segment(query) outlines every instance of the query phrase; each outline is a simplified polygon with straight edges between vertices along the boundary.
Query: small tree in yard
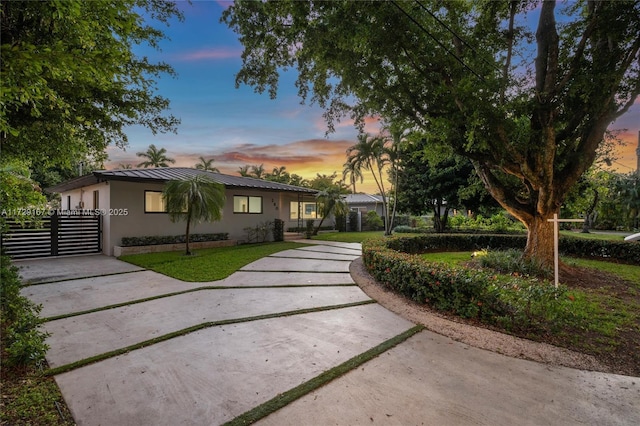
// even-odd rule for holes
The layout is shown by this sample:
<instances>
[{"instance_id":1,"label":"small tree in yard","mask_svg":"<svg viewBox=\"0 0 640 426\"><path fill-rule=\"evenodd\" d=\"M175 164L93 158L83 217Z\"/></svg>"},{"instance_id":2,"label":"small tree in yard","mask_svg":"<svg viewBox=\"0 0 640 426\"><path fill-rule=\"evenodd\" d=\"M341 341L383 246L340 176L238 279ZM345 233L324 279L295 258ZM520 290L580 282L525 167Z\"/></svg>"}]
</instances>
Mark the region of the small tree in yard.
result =
<instances>
[{"instance_id":1,"label":"small tree in yard","mask_svg":"<svg viewBox=\"0 0 640 426\"><path fill-rule=\"evenodd\" d=\"M196 176L182 180L173 180L168 182L163 191L163 197L165 201L165 206L171 221L176 222L182 220L186 220L186 256L191 254L189 244L190 228L192 222L198 223L204 221L216 221L222 219L222 211L225 201L225 190L224 186L209 179L203 176Z\"/></svg>"},{"instance_id":2,"label":"small tree in yard","mask_svg":"<svg viewBox=\"0 0 640 426\"><path fill-rule=\"evenodd\" d=\"M334 185L320 192L316 195L318 202L319 210L321 214L321 220L312 235L317 235L325 219L333 213L337 216L345 215L348 210L348 208L342 194L340 186Z\"/></svg>"}]
</instances>

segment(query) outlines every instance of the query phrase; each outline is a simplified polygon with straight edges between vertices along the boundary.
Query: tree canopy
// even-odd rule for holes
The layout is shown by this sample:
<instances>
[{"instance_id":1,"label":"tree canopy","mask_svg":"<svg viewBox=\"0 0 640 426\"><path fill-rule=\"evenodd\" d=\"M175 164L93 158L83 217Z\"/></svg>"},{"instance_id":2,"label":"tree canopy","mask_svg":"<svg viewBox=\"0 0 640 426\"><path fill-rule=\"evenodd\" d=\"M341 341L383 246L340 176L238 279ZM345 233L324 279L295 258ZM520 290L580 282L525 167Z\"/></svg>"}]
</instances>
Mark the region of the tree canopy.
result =
<instances>
[{"instance_id":1,"label":"tree canopy","mask_svg":"<svg viewBox=\"0 0 640 426\"><path fill-rule=\"evenodd\" d=\"M163 113L169 106L169 100L155 94L157 79L164 74L174 75L173 69L166 63L152 63L148 58L134 55L134 46L145 44L155 48L166 35L154 25L167 23L174 17L183 18L174 2L161 0L125 0L116 2L70 0L66 1L2 1L1 27L0 140L3 155L66 166L88 155L100 155L110 143L123 148L128 142L124 129L130 125L142 125L155 132L174 131L179 120Z\"/></svg>"},{"instance_id":2,"label":"tree canopy","mask_svg":"<svg viewBox=\"0 0 640 426\"><path fill-rule=\"evenodd\" d=\"M362 126L366 116L375 115L409 129L422 131L435 143L446 143L457 153L470 159L492 197L529 228L525 255L551 265L553 258L552 230L546 221L559 211L569 189L591 165L609 124L629 110L640 90L640 1L575 1L557 6L555 1L463 2L432 0L298 2L299 1L236 2L225 11L221 20L239 34L244 50L236 84L247 84L276 97L280 71L294 66L299 72L296 84L301 98L323 106L329 126L348 113ZM524 25L526 14L537 18L534 29Z\"/></svg>"}]
</instances>

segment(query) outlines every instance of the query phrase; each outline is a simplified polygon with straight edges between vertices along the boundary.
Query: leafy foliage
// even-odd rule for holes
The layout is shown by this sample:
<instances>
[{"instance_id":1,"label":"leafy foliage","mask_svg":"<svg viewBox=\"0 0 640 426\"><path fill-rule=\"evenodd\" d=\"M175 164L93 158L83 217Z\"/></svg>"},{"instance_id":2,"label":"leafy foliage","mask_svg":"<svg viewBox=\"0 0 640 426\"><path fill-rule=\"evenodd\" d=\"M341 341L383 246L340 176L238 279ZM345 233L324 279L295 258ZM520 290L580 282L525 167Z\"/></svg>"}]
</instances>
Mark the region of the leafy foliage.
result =
<instances>
[{"instance_id":1,"label":"leafy foliage","mask_svg":"<svg viewBox=\"0 0 640 426\"><path fill-rule=\"evenodd\" d=\"M88 154L100 155L110 143L123 148L128 143L124 128L130 125L142 125L154 132L174 131L178 121L175 117L162 115L170 101L154 94L157 79L163 74L174 75L173 69L165 63L151 63L148 58L136 56L133 52L136 45L146 44L156 48L165 35L149 21L168 24L173 17L183 18L174 2L159 0L130 0L111 2L73 0L69 1L42 2L20 1L2 2L0 53L2 57L1 74L0 138L3 155L62 166L69 165Z\"/></svg>"},{"instance_id":2,"label":"leafy foliage","mask_svg":"<svg viewBox=\"0 0 640 426\"><path fill-rule=\"evenodd\" d=\"M389 248L405 253L417 254L432 250L461 251L471 251L487 249L505 250L510 249L522 250L526 244L526 236L518 234L448 234L428 234L408 237L402 236L390 239L388 243ZM614 259L618 262L632 264L640 264L640 243L634 242L589 239L577 237L561 236L559 240L560 254L586 258ZM544 268L547 265L539 265Z\"/></svg>"},{"instance_id":3,"label":"leafy foliage","mask_svg":"<svg viewBox=\"0 0 640 426\"><path fill-rule=\"evenodd\" d=\"M219 173L219 169L217 167L213 166L214 158L206 159L202 156L199 156L199 161L195 166L196 169L201 170L210 171L214 172Z\"/></svg>"},{"instance_id":4,"label":"leafy foliage","mask_svg":"<svg viewBox=\"0 0 640 426\"><path fill-rule=\"evenodd\" d=\"M488 323L497 323L509 330L527 331L545 327L550 324L554 327L559 327L570 313L560 307L566 298L567 289L562 287L557 288L547 283L516 274L506 277L487 270L451 266L443 263L426 261L419 256L413 255L390 249L386 243L392 240L373 239L363 242L363 260L370 273L380 282L419 303L426 303L439 310L446 311L465 318L475 318Z\"/></svg>"},{"instance_id":5,"label":"leafy foliage","mask_svg":"<svg viewBox=\"0 0 640 426\"><path fill-rule=\"evenodd\" d=\"M479 183L473 166L469 160L460 156L450 154L434 155L433 148L423 139L417 142L404 145L400 150L400 158L402 165L399 171L398 182L398 209L417 215L432 213L434 220L434 228L439 232L444 232L448 224L449 215L453 209L477 210L481 204L495 205L484 188Z\"/></svg>"},{"instance_id":6,"label":"leafy foliage","mask_svg":"<svg viewBox=\"0 0 640 426\"><path fill-rule=\"evenodd\" d=\"M167 150L163 148L158 149L154 144L150 144L146 152L139 152L135 155L147 159L136 166L145 168L152 167L168 167L170 162L172 165L175 161L175 160L166 156Z\"/></svg>"},{"instance_id":7,"label":"leafy foliage","mask_svg":"<svg viewBox=\"0 0 640 426\"><path fill-rule=\"evenodd\" d=\"M297 85L299 96L323 107L330 131L343 116L350 115L362 129L366 117L377 116L392 124L424 133L432 143L449 145L453 151L472 160L475 169L490 194L511 214L527 226L529 237L525 255L552 263L553 243L547 236L548 219L558 212L568 191L593 162L608 125L629 110L640 93L640 32L640 3L631 1L601 2L573 2L562 5L562 24L556 22L556 2L549 1L536 8L529 2L455 2L444 5L438 0L378 2L299 2L293 0L273 2L237 2L225 10L221 20L238 33L244 48L242 66L236 77L236 85L245 84L276 97L281 70L296 67L298 71ZM515 24L533 13L540 14L535 34ZM537 48L535 61L530 60L531 48Z\"/></svg>"},{"instance_id":8,"label":"leafy foliage","mask_svg":"<svg viewBox=\"0 0 640 426\"><path fill-rule=\"evenodd\" d=\"M274 224L270 221L264 221L250 227L246 227L243 229L247 234L247 243L263 243L269 240L270 235L274 229Z\"/></svg>"},{"instance_id":9,"label":"leafy foliage","mask_svg":"<svg viewBox=\"0 0 640 426\"><path fill-rule=\"evenodd\" d=\"M17 268L11 264L7 256L1 255L0 260L0 293L2 297L0 301L1 314L0 325L2 332L2 347L7 356L2 357L7 366L18 366L39 365L44 362L48 346L45 342L47 334L38 328L43 321L38 317L41 307L36 305L20 294L21 284Z\"/></svg>"}]
</instances>

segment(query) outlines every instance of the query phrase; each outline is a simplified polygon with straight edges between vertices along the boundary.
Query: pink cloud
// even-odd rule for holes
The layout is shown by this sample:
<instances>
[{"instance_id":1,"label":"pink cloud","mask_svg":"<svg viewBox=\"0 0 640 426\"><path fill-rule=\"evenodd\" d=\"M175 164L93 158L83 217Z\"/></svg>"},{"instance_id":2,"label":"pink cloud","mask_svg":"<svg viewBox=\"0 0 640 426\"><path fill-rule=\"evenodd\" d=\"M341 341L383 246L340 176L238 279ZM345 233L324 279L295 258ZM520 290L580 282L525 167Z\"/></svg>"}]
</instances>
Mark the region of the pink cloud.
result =
<instances>
[{"instance_id":1,"label":"pink cloud","mask_svg":"<svg viewBox=\"0 0 640 426\"><path fill-rule=\"evenodd\" d=\"M197 51L189 52L179 56L180 60L190 61L213 60L227 59L234 58L238 58L242 55L242 51L238 49L218 48L210 48Z\"/></svg>"},{"instance_id":2,"label":"pink cloud","mask_svg":"<svg viewBox=\"0 0 640 426\"><path fill-rule=\"evenodd\" d=\"M226 9L232 5L233 5L233 1L217 0L216 3L224 9Z\"/></svg>"}]
</instances>

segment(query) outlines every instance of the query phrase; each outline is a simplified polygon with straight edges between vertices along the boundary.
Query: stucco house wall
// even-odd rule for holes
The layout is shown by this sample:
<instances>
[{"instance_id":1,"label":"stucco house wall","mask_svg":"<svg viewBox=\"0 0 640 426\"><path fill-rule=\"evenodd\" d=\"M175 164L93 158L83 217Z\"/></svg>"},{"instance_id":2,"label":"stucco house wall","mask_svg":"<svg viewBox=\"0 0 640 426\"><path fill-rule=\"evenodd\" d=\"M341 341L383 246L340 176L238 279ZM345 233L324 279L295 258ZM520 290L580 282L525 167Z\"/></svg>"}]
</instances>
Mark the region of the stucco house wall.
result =
<instances>
[{"instance_id":1,"label":"stucco house wall","mask_svg":"<svg viewBox=\"0 0 640 426\"><path fill-rule=\"evenodd\" d=\"M61 198L61 209L66 210L96 210L102 214L103 233L102 238L103 254L113 255L113 247L121 244L122 237L164 236L169 235L183 235L187 224L183 221L171 222L166 212L153 212L145 211L145 194L149 191L158 193L162 191L165 184L159 181L147 181L107 180L97 183L87 184L70 182L66 188L59 191ZM232 240L245 241L248 235L245 228L280 219L285 222L285 229L299 226L298 220L291 218L291 202L315 200L313 194L293 192L288 188L281 190L252 187L261 184L250 180L245 187L237 186L226 186L225 192L226 198L222 220L210 223L192 224L190 233L227 233ZM236 196L245 197L261 197L262 212L258 213L242 213L234 212L234 200ZM231 177L237 185L242 184L241 178Z\"/></svg>"}]
</instances>

